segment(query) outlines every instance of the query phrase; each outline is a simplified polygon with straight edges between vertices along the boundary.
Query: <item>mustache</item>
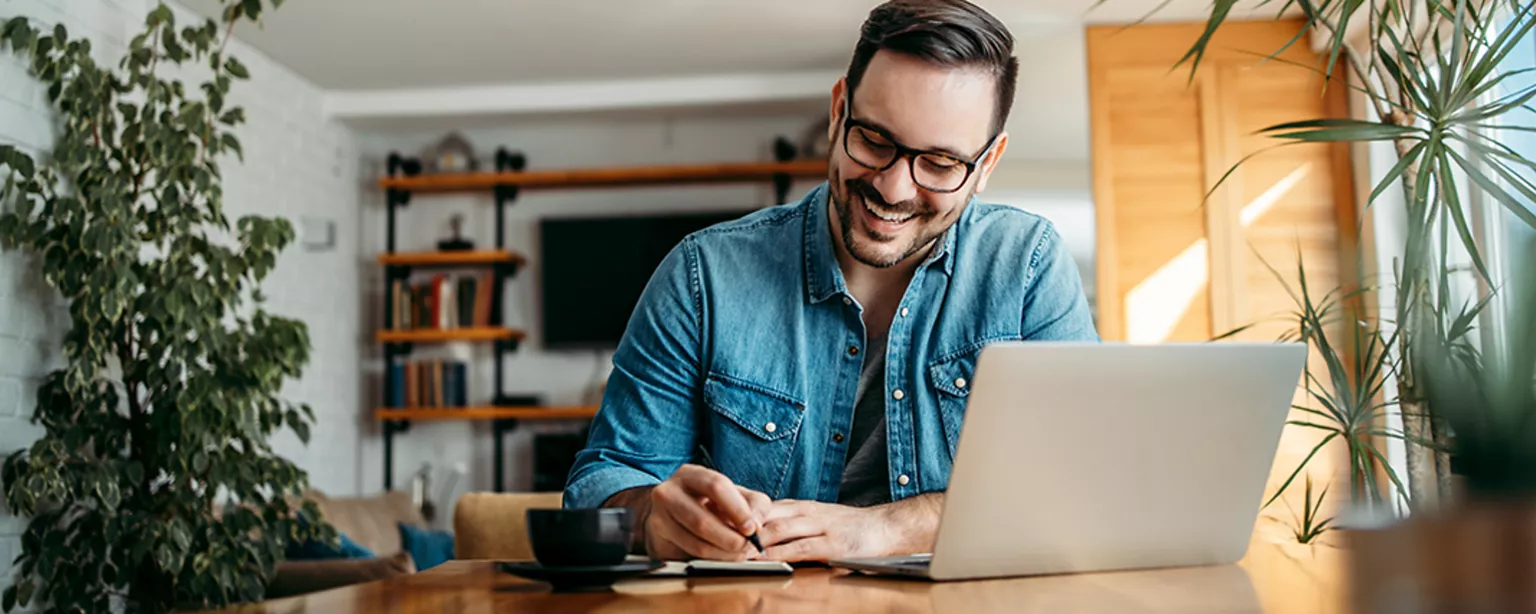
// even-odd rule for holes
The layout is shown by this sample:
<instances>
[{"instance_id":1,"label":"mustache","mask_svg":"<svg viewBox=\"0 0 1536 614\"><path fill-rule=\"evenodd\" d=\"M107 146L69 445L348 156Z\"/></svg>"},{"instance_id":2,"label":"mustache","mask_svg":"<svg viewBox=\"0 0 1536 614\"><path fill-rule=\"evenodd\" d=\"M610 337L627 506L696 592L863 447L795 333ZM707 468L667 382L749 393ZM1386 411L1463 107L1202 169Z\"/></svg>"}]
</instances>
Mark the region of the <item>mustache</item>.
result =
<instances>
[{"instance_id":1,"label":"mustache","mask_svg":"<svg viewBox=\"0 0 1536 614\"><path fill-rule=\"evenodd\" d=\"M889 203L873 185L864 179L849 179L844 181L845 190L850 193L855 193L872 204L883 209L890 210L897 215L921 214L926 212L927 207L924 202L918 199L911 199L895 203Z\"/></svg>"}]
</instances>

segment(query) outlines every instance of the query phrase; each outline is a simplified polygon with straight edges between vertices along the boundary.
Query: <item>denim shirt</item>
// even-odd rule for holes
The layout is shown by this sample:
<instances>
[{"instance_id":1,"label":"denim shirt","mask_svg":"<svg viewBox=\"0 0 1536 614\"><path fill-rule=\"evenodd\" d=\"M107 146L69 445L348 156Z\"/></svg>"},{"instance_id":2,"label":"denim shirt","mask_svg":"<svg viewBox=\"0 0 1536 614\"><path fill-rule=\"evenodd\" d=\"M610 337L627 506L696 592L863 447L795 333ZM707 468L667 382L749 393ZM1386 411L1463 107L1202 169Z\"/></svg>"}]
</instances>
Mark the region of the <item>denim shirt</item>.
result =
<instances>
[{"instance_id":1,"label":"denim shirt","mask_svg":"<svg viewBox=\"0 0 1536 614\"><path fill-rule=\"evenodd\" d=\"M621 490L660 483L684 463L696 462L696 447L706 445L719 470L739 485L779 498L836 502L845 463L866 338L860 305L847 290L833 249L825 182L798 202L765 209L691 234L668 254L646 286L613 358L613 369L585 448L577 455L563 494L566 508L598 507ZM892 501L946 489L978 353L986 343L1023 340L1098 340L1076 266L1052 225L1041 217L1010 207L973 201L915 271L888 330L885 386L889 484Z\"/></svg>"}]
</instances>

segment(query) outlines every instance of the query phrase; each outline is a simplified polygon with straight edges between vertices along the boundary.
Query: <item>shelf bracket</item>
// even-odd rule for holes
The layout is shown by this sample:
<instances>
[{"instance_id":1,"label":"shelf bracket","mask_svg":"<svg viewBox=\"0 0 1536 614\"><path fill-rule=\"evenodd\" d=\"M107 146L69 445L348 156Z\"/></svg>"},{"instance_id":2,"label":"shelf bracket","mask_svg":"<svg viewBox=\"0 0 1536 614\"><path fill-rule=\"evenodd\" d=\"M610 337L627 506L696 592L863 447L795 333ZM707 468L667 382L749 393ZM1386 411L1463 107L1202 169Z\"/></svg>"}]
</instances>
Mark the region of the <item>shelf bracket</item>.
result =
<instances>
[{"instance_id":1,"label":"shelf bracket","mask_svg":"<svg viewBox=\"0 0 1536 614\"><path fill-rule=\"evenodd\" d=\"M493 459L494 465L493 478L495 492L505 492L504 474L505 470L504 461L504 435L517 427L517 420L510 418L492 420L493 439Z\"/></svg>"},{"instance_id":2,"label":"shelf bracket","mask_svg":"<svg viewBox=\"0 0 1536 614\"><path fill-rule=\"evenodd\" d=\"M786 138L780 136L773 141L774 157L779 162L790 162L796 157L798 148ZM775 205L782 204L787 201L793 177L786 173L774 173L773 182L775 193Z\"/></svg>"},{"instance_id":3,"label":"shelf bracket","mask_svg":"<svg viewBox=\"0 0 1536 614\"><path fill-rule=\"evenodd\" d=\"M518 191L517 186L495 186L494 193L496 202L495 213L495 244L498 249L505 249L505 207L517 199ZM494 157L496 172L512 172L521 171L526 168L527 160L526 156L520 152L513 152L504 147L499 147L496 151Z\"/></svg>"},{"instance_id":4,"label":"shelf bracket","mask_svg":"<svg viewBox=\"0 0 1536 614\"><path fill-rule=\"evenodd\" d=\"M383 473L384 491L392 490L393 474L393 439L395 434L408 431L411 423L405 420L389 420L382 423L384 443Z\"/></svg>"}]
</instances>

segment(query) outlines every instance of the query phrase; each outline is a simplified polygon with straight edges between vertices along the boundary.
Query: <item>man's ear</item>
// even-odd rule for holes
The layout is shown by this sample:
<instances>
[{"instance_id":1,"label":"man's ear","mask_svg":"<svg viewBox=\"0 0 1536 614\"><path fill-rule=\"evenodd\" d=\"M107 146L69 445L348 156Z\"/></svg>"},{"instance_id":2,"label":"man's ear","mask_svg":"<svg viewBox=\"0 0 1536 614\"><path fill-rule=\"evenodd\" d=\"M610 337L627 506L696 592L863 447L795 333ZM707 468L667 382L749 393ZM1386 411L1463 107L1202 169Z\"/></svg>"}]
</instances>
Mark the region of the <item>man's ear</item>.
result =
<instances>
[{"instance_id":1,"label":"man's ear","mask_svg":"<svg viewBox=\"0 0 1536 614\"><path fill-rule=\"evenodd\" d=\"M845 108L844 98L847 92L846 87L846 76L837 80L832 88L829 112L828 138L830 143L835 143L839 128L843 120L842 115Z\"/></svg>"},{"instance_id":2,"label":"man's ear","mask_svg":"<svg viewBox=\"0 0 1536 614\"><path fill-rule=\"evenodd\" d=\"M1006 148L1008 141L1008 135L1006 131L999 134L993 146L983 158L977 171L980 175L977 182L975 192L980 193L985 190L990 175L1000 160Z\"/></svg>"}]
</instances>

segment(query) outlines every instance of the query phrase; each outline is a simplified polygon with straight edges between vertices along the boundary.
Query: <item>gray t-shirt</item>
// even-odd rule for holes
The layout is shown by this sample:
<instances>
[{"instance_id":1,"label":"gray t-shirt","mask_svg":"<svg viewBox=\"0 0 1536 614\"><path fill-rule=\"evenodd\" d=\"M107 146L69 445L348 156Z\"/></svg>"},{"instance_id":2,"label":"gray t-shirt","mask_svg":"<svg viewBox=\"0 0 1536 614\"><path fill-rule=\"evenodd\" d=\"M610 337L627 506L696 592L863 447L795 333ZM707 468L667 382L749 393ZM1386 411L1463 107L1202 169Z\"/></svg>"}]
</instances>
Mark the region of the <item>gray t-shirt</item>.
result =
<instances>
[{"instance_id":1,"label":"gray t-shirt","mask_svg":"<svg viewBox=\"0 0 1536 614\"><path fill-rule=\"evenodd\" d=\"M886 412L884 387L886 339L876 339L867 343L858 389L853 421L848 438L848 453L837 502L842 504L863 507L890 502L886 429Z\"/></svg>"}]
</instances>

